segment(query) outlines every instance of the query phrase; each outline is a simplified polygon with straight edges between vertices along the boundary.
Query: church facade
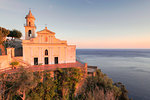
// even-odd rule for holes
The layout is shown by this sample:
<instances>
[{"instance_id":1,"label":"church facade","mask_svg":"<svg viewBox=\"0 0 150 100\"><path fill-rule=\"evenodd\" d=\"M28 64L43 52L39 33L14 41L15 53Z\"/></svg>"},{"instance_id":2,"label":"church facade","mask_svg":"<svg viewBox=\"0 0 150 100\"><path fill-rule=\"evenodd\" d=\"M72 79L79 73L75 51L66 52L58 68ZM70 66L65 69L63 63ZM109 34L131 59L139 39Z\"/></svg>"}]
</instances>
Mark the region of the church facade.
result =
<instances>
[{"instance_id":1,"label":"church facade","mask_svg":"<svg viewBox=\"0 0 150 100\"><path fill-rule=\"evenodd\" d=\"M85 76L88 74L94 75L94 74L96 71L97 67L88 66L87 63L82 63L76 60L76 46L74 45L68 45L67 42L68 41L57 39L55 36L56 33L49 30L48 30L46 26L43 30L36 32L35 19L30 10L28 14L25 18L26 20L26 24L24 25L25 29L25 39L22 40L22 44L23 56L22 53L18 56L14 55L17 53L20 54L17 52L15 52L15 48L8 47L7 50L7 54L5 55L0 55L0 73L13 73L17 71L16 69L21 68L19 67L24 66L24 68L28 68L33 71L42 71L46 70L50 71L51 75L54 76L54 72L59 68L63 69L64 68L80 68L82 72ZM13 62L19 62L19 65L16 65L15 67L10 64Z\"/></svg>"},{"instance_id":2,"label":"church facade","mask_svg":"<svg viewBox=\"0 0 150 100\"><path fill-rule=\"evenodd\" d=\"M30 10L28 14L25 18L26 19L26 23L24 27L25 27L25 38L26 39L22 40L23 54L23 61L31 65L43 65L54 64L71 63L75 63L76 61L76 46L74 45L68 45L66 41L58 39L55 36L55 32L53 32L47 29L47 27L44 29L40 31L36 32L35 19L36 18L32 15L31 10Z\"/></svg>"}]
</instances>

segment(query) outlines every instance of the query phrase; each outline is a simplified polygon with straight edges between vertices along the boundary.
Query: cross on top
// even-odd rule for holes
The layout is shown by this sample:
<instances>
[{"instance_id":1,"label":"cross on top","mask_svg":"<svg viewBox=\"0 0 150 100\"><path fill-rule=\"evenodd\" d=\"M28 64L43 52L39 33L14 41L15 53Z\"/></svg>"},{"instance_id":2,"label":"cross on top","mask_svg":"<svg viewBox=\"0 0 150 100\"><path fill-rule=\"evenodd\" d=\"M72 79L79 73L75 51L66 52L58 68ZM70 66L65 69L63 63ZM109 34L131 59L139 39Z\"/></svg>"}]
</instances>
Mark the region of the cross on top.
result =
<instances>
[{"instance_id":1,"label":"cross on top","mask_svg":"<svg viewBox=\"0 0 150 100\"><path fill-rule=\"evenodd\" d=\"M47 29L47 24L45 24L45 29Z\"/></svg>"}]
</instances>

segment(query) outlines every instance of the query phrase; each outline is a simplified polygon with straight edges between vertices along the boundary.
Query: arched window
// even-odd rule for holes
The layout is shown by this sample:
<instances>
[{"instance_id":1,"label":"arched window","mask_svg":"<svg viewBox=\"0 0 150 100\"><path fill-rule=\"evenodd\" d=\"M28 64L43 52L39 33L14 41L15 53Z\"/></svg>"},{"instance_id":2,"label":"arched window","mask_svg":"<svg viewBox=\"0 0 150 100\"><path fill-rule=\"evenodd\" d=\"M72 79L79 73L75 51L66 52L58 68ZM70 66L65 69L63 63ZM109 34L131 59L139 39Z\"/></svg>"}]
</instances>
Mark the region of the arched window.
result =
<instances>
[{"instance_id":1,"label":"arched window","mask_svg":"<svg viewBox=\"0 0 150 100\"><path fill-rule=\"evenodd\" d=\"M45 51L45 55L48 55L48 50L46 49Z\"/></svg>"},{"instance_id":2,"label":"arched window","mask_svg":"<svg viewBox=\"0 0 150 100\"><path fill-rule=\"evenodd\" d=\"M29 26L31 26L31 22L29 22Z\"/></svg>"},{"instance_id":3,"label":"arched window","mask_svg":"<svg viewBox=\"0 0 150 100\"><path fill-rule=\"evenodd\" d=\"M31 30L28 31L28 36L31 37Z\"/></svg>"}]
</instances>

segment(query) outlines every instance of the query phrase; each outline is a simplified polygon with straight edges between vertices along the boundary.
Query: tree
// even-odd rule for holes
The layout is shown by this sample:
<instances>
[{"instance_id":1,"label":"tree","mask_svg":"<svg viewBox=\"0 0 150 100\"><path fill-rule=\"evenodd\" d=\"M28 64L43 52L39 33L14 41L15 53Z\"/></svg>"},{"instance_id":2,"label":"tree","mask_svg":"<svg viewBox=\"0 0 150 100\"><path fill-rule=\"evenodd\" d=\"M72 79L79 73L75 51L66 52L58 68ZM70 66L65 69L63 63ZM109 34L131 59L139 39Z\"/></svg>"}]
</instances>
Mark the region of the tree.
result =
<instances>
[{"instance_id":1,"label":"tree","mask_svg":"<svg viewBox=\"0 0 150 100\"><path fill-rule=\"evenodd\" d=\"M75 92L77 83L79 82L82 76L81 70L77 68L68 68L66 69L59 69L56 71L55 72L55 76L56 77L52 78L50 72L48 71L44 71L42 76L43 76L43 81L38 83L38 85L28 93L28 99L31 100L61 100L61 99L66 100L72 100L74 97Z\"/></svg>"},{"instance_id":2,"label":"tree","mask_svg":"<svg viewBox=\"0 0 150 100\"><path fill-rule=\"evenodd\" d=\"M22 33L19 31L15 29L11 31L10 30L10 35L9 33L7 37L12 37L12 39L17 38L21 38L22 37Z\"/></svg>"},{"instance_id":3,"label":"tree","mask_svg":"<svg viewBox=\"0 0 150 100\"><path fill-rule=\"evenodd\" d=\"M42 72L43 74L43 82L39 82L38 84L34 89L30 90L29 94L28 95L28 99L31 100L53 100L55 98L56 100L56 97L57 93L55 92L56 88L55 80L52 78L50 73L48 72L50 71L46 71Z\"/></svg>"},{"instance_id":4,"label":"tree","mask_svg":"<svg viewBox=\"0 0 150 100\"><path fill-rule=\"evenodd\" d=\"M125 86L120 82L118 82L113 85L115 85L121 89L121 97L120 95L119 100L129 100L127 88L126 90Z\"/></svg>"},{"instance_id":5,"label":"tree","mask_svg":"<svg viewBox=\"0 0 150 100\"><path fill-rule=\"evenodd\" d=\"M10 33L9 30L8 30L4 28L0 27L0 47L2 55L5 55L6 54L4 44L5 39L6 41L6 36Z\"/></svg>"},{"instance_id":6,"label":"tree","mask_svg":"<svg viewBox=\"0 0 150 100\"><path fill-rule=\"evenodd\" d=\"M16 69L15 65L16 66L19 65L19 62L15 61L13 62L11 62L10 65L12 65L12 69Z\"/></svg>"},{"instance_id":7,"label":"tree","mask_svg":"<svg viewBox=\"0 0 150 100\"><path fill-rule=\"evenodd\" d=\"M115 85L113 85L113 83L112 79L109 78L106 74L102 73L102 71L98 69L96 72L96 75L91 77L87 77L87 78L83 86L82 87L82 91L80 91L80 94L79 92L77 97L78 99L87 100L106 100L104 99L108 100L105 98L111 98L112 100L116 99L114 100L120 100L119 98L121 94L121 89Z\"/></svg>"},{"instance_id":8,"label":"tree","mask_svg":"<svg viewBox=\"0 0 150 100\"><path fill-rule=\"evenodd\" d=\"M73 99L75 92L77 84L81 79L82 78L82 74L81 69L75 68L68 68L66 69L58 69L55 73L56 77L55 75L56 79L57 83L56 82L57 86L57 91L59 95L60 98L67 99Z\"/></svg>"},{"instance_id":9,"label":"tree","mask_svg":"<svg viewBox=\"0 0 150 100\"><path fill-rule=\"evenodd\" d=\"M28 93L29 91L28 90L33 88L36 87L37 83L35 79L35 75L34 77L33 72L28 71L22 68L20 69L18 75L19 73L19 77L16 81L16 88L18 91L17 92L20 96L22 99L23 100L27 99L26 98L27 91Z\"/></svg>"},{"instance_id":10,"label":"tree","mask_svg":"<svg viewBox=\"0 0 150 100\"><path fill-rule=\"evenodd\" d=\"M4 41L5 40L7 35L10 33L9 30L8 30L4 28L0 27L0 40L1 38L0 43Z\"/></svg>"},{"instance_id":11,"label":"tree","mask_svg":"<svg viewBox=\"0 0 150 100\"><path fill-rule=\"evenodd\" d=\"M4 86L3 87L5 90L4 97L2 97L8 100L15 100L13 99L17 98L17 100L25 100L27 98L26 95L27 93L28 95L29 90L32 89L37 86L37 82L36 78L37 79L35 75L33 74L34 73L28 70L23 68L19 68L17 72L16 73L8 74L9 75L5 76L5 80L3 82Z\"/></svg>"}]
</instances>

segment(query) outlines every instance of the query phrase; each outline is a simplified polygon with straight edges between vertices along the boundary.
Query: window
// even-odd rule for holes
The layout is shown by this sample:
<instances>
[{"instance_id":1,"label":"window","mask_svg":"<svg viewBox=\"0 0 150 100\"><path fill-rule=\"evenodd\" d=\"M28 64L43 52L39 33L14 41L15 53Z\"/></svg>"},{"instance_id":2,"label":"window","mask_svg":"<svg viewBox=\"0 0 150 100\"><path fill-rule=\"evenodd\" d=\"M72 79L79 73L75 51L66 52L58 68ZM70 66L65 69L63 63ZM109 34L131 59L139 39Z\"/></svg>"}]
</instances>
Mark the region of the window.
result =
<instances>
[{"instance_id":1,"label":"window","mask_svg":"<svg viewBox=\"0 0 150 100\"><path fill-rule=\"evenodd\" d=\"M57 64L58 64L58 57L54 57L54 63Z\"/></svg>"},{"instance_id":2,"label":"window","mask_svg":"<svg viewBox=\"0 0 150 100\"><path fill-rule=\"evenodd\" d=\"M31 37L31 30L28 31L28 36Z\"/></svg>"},{"instance_id":3,"label":"window","mask_svg":"<svg viewBox=\"0 0 150 100\"><path fill-rule=\"evenodd\" d=\"M49 62L48 61L48 57L45 57L45 64L46 66Z\"/></svg>"},{"instance_id":4,"label":"window","mask_svg":"<svg viewBox=\"0 0 150 100\"><path fill-rule=\"evenodd\" d=\"M34 65L38 65L38 58L34 58Z\"/></svg>"},{"instance_id":5,"label":"window","mask_svg":"<svg viewBox=\"0 0 150 100\"><path fill-rule=\"evenodd\" d=\"M31 22L29 22L29 26L31 26Z\"/></svg>"},{"instance_id":6,"label":"window","mask_svg":"<svg viewBox=\"0 0 150 100\"><path fill-rule=\"evenodd\" d=\"M48 55L48 50L46 49L45 51L45 55Z\"/></svg>"}]
</instances>

